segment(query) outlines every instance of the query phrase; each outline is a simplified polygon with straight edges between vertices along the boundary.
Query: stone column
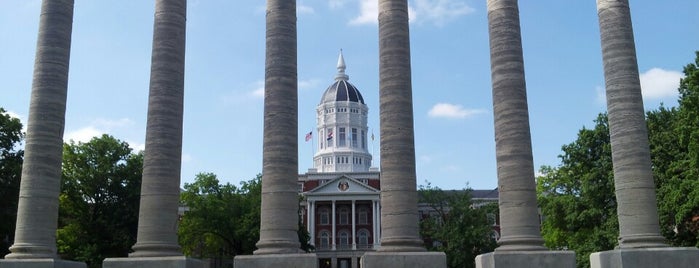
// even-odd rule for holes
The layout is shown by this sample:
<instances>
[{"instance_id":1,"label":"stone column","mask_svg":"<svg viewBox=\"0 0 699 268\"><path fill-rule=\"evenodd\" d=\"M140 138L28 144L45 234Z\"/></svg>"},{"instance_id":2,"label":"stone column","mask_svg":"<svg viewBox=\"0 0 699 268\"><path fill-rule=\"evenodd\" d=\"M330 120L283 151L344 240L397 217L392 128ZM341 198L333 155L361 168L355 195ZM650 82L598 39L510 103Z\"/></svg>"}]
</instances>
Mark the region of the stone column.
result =
<instances>
[{"instance_id":1,"label":"stone column","mask_svg":"<svg viewBox=\"0 0 699 268\"><path fill-rule=\"evenodd\" d=\"M575 267L574 253L558 254L546 252L541 235L537 208L532 151L521 39L518 6L517 0L487 0L490 46L493 104L498 182L501 237L498 241L499 246L494 253L479 255L476 260L477 267ZM553 257L554 262L546 262Z\"/></svg>"},{"instance_id":2,"label":"stone column","mask_svg":"<svg viewBox=\"0 0 699 268\"><path fill-rule=\"evenodd\" d=\"M184 267L198 267L204 263L183 256L178 241L177 232L182 142L186 28L186 0L156 0L153 29L153 37L145 150L140 201L137 240L132 248L134 252L129 254L129 258L107 258L103 264L105 268L122 267L150 267L162 265Z\"/></svg>"},{"instance_id":3,"label":"stone column","mask_svg":"<svg viewBox=\"0 0 699 268\"><path fill-rule=\"evenodd\" d=\"M362 258L362 267L368 268L377 267L446 267L446 254L439 252L426 252L419 234L415 162L414 135L409 32L407 0L378 0L378 5L380 93L379 91L381 175L381 200L383 209L381 215L382 229L381 246L378 251L365 254Z\"/></svg>"},{"instance_id":4,"label":"stone column","mask_svg":"<svg viewBox=\"0 0 699 268\"><path fill-rule=\"evenodd\" d=\"M277 267L281 265L288 267L313 267L318 264L314 254L301 254L300 245L297 233L298 224L297 213L299 204L297 187L298 169L298 135L288 135L298 131L297 58L296 0L268 0L266 12L266 35L265 80L263 154L261 219L260 239L256 245L258 249L253 253L257 256L235 256L235 267Z\"/></svg>"},{"instance_id":5,"label":"stone column","mask_svg":"<svg viewBox=\"0 0 699 268\"><path fill-rule=\"evenodd\" d=\"M64 128L73 17L74 0L44 0L42 3L33 77L25 148L24 163L22 169L14 244L9 248L11 253L5 256L5 260L0 260L0 267L14 267L24 264L28 266L44 264L48 267L60 266L73 267L85 267L84 263L62 261L58 259L56 245L56 235L60 187Z\"/></svg>"},{"instance_id":6,"label":"stone column","mask_svg":"<svg viewBox=\"0 0 699 268\"><path fill-rule=\"evenodd\" d=\"M597 0L597 5L605 80L609 124L619 225L619 245L617 250L593 253L590 257L592 267L693 267L699 262L699 250L695 248L668 248L664 238L660 234L654 182L652 172L649 145L639 77L630 11L628 0Z\"/></svg>"}]
</instances>

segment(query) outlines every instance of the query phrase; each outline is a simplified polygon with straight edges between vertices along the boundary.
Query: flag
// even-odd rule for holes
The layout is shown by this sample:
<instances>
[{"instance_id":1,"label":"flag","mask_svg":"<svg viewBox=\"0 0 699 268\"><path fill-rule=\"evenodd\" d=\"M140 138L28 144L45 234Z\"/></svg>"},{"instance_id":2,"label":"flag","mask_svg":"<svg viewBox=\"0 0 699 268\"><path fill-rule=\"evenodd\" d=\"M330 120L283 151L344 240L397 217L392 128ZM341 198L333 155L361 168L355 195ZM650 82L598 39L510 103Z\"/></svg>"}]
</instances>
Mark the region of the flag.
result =
<instances>
[{"instance_id":1,"label":"flag","mask_svg":"<svg viewBox=\"0 0 699 268\"><path fill-rule=\"evenodd\" d=\"M305 141L307 142L312 139L312 131L310 132L305 135Z\"/></svg>"},{"instance_id":2,"label":"flag","mask_svg":"<svg viewBox=\"0 0 699 268\"><path fill-rule=\"evenodd\" d=\"M333 134L332 129L329 129L328 131L327 140L331 140L333 138Z\"/></svg>"}]
</instances>

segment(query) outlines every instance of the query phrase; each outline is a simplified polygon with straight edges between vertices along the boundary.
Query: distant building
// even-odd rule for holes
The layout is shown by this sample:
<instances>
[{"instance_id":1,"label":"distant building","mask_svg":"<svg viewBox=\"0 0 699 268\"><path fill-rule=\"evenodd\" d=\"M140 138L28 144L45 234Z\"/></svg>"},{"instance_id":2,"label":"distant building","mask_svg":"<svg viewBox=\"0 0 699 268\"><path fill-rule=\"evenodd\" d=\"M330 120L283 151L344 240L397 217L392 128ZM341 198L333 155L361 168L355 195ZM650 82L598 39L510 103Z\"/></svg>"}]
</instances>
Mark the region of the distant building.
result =
<instances>
[{"instance_id":1,"label":"distant building","mask_svg":"<svg viewBox=\"0 0 699 268\"><path fill-rule=\"evenodd\" d=\"M316 109L317 123L316 129L306 135L306 141L312 141L316 151L313 158L314 167L298 177L299 192L303 197L300 211L304 224L310 235L310 243L316 248L315 252L319 259L319 268L359 268L359 259L365 252L377 250L380 246L381 231L380 176L379 168L372 167L372 156L368 149L370 141L374 140L374 135L369 133L367 117L369 110L360 92L355 86L348 82L349 78L345 73L346 66L342 53L338 58L336 79L324 92ZM475 205L491 202L497 202L498 192L494 190L473 190L472 197ZM429 216L429 206L420 203L419 208L420 217ZM497 224L493 215L494 231ZM499 237L499 227L496 232Z\"/></svg>"}]
</instances>

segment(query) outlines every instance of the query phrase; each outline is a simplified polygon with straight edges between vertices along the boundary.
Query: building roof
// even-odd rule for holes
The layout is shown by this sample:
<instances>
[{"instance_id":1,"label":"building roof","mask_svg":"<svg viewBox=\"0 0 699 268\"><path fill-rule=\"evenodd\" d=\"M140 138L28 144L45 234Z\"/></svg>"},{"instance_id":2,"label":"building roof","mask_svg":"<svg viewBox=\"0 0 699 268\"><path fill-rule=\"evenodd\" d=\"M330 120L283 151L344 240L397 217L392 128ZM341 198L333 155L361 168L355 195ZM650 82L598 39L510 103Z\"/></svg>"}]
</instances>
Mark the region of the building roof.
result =
<instances>
[{"instance_id":1,"label":"building roof","mask_svg":"<svg viewBox=\"0 0 699 268\"><path fill-rule=\"evenodd\" d=\"M345 74L346 67L342 53L341 51L340 53L337 66L338 72L335 77L335 82L327 88L321 99L320 104L331 102L339 101L356 102L364 104L364 100L360 92L355 86L348 82L349 76Z\"/></svg>"}]
</instances>

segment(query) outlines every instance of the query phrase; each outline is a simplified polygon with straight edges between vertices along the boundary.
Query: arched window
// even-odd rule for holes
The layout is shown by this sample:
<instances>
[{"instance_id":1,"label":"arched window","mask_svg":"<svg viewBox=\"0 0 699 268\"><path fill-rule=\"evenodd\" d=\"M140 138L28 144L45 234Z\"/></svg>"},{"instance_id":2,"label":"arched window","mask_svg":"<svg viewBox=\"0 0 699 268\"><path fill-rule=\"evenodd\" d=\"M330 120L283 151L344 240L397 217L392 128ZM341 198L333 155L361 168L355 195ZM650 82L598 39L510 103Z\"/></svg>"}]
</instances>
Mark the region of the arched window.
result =
<instances>
[{"instance_id":1,"label":"arched window","mask_svg":"<svg viewBox=\"0 0 699 268\"><path fill-rule=\"evenodd\" d=\"M361 207L363 208L359 208L357 217L358 219L358 224L368 224L368 212L367 208Z\"/></svg>"},{"instance_id":2,"label":"arched window","mask_svg":"<svg viewBox=\"0 0 699 268\"><path fill-rule=\"evenodd\" d=\"M321 208L319 209L320 223L322 225L328 225L330 224L329 219L329 210L326 208Z\"/></svg>"},{"instance_id":3,"label":"arched window","mask_svg":"<svg viewBox=\"0 0 699 268\"><path fill-rule=\"evenodd\" d=\"M346 248L349 244L349 234L347 231L343 230L338 233L339 239L339 246L342 248Z\"/></svg>"},{"instance_id":4,"label":"arched window","mask_svg":"<svg viewBox=\"0 0 699 268\"><path fill-rule=\"evenodd\" d=\"M328 231L324 230L320 232L319 237L319 247L322 248L329 248L330 242L330 235Z\"/></svg>"},{"instance_id":5,"label":"arched window","mask_svg":"<svg viewBox=\"0 0 699 268\"><path fill-rule=\"evenodd\" d=\"M348 224L349 220L349 213L347 208L345 207L343 207L339 209L339 219L340 225L344 225Z\"/></svg>"},{"instance_id":6,"label":"arched window","mask_svg":"<svg viewBox=\"0 0 699 268\"><path fill-rule=\"evenodd\" d=\"M369 238L370 234L368 230L364 229L360 229L357 233L358 243L358 247L360 248L364 248L368 247L369 243Z\"/></svg>"}]
</instances>

